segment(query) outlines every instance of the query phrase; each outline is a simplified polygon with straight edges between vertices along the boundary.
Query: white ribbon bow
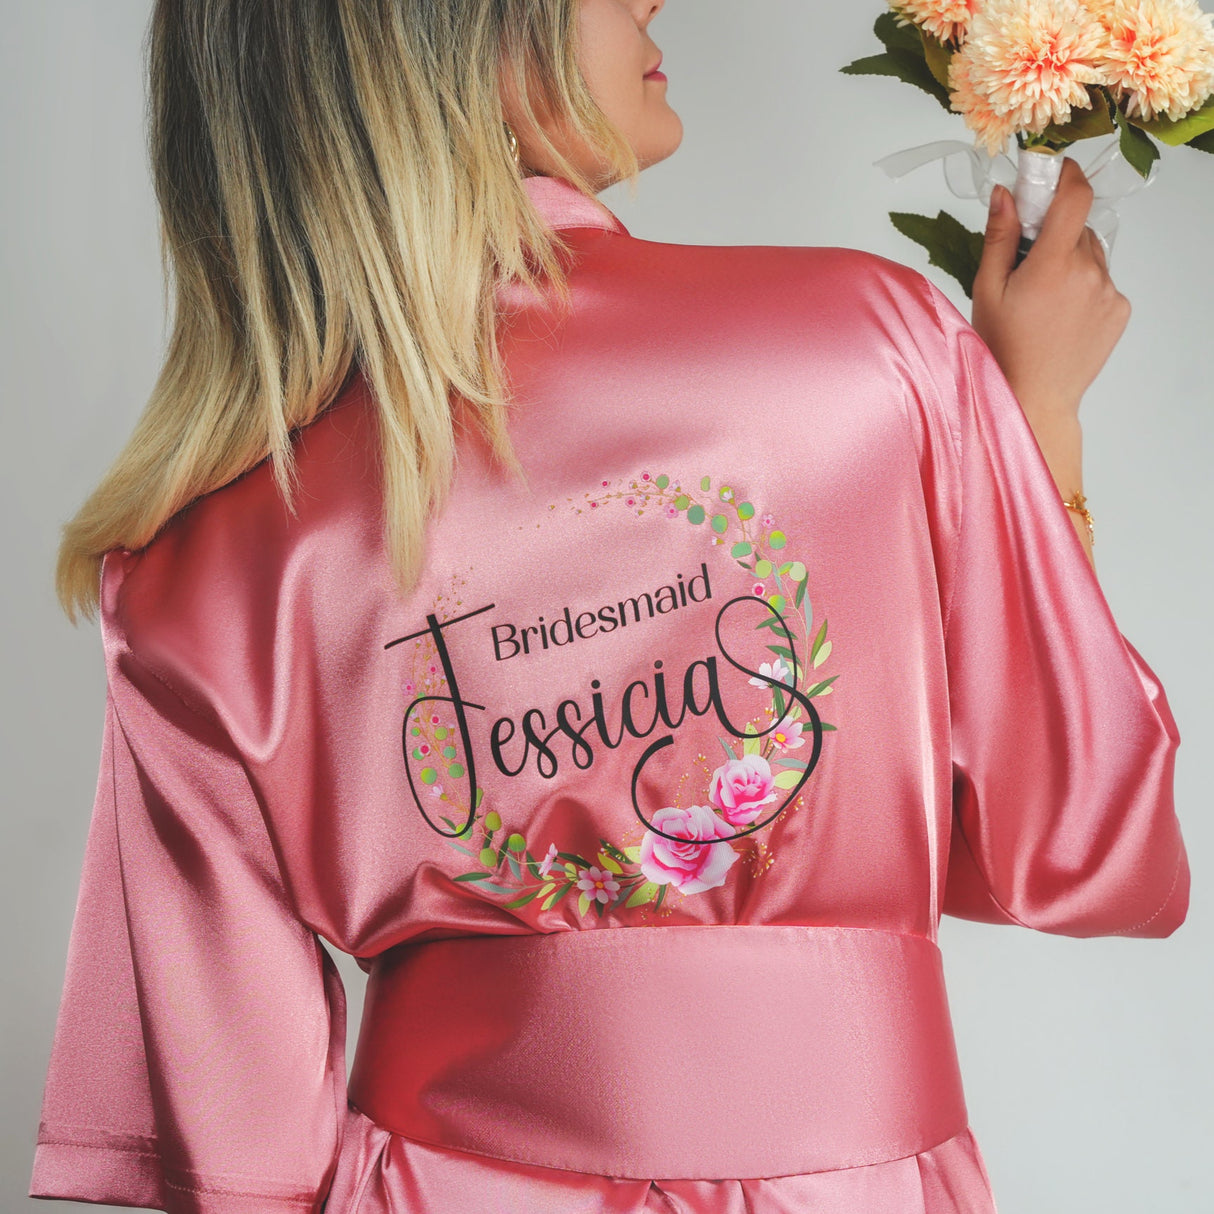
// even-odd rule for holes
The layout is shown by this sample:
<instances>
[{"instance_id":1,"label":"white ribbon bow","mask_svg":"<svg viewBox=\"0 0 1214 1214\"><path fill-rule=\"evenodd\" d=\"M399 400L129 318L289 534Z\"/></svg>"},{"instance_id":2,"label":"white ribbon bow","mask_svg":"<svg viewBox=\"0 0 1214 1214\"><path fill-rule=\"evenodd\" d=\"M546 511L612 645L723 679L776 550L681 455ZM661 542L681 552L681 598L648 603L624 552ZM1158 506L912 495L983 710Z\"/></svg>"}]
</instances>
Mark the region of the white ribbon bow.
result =
<instances>
[{"instance_id":1,"label":"white ribbon bow","mask_svg":"<svg viewBox=\"0 0 1214 1214\"><path fill-rule=\"evenodd\" d=\"M956 140L939 140L900 150L873 162L894 179L935 160L942 161L946 183L956 198L979 199L988 207L994 184L1002 184L1013 191L1017 176L1017 165L1005 152L992 155L975 145ZM1120 153L1118 138L1115 134L1111 141L1082 167L1094 191L1094 199L1086 225L1095 231L1109 259L1118 226L1116 203L1155 182L1160 160L1154 160L1146 179L1133 169Z\"/></svg>"}]
</instances>

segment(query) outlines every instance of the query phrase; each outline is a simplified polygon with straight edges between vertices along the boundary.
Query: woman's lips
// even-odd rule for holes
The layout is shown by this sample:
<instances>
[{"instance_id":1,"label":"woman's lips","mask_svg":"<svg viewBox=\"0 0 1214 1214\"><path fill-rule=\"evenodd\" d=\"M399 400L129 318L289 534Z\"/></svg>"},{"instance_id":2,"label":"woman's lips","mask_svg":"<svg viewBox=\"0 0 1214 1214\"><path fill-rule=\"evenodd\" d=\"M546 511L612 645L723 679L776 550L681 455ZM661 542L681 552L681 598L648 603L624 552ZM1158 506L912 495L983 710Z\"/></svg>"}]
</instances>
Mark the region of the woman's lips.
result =
<instances>
[{"instance_id":1,"label":"woman's lips","mask_svg":"<svg viewBox=\"0 0 1214 1214\"><path fill-rule=\"evenodd\" d=\"M659 70L655 69L655 70L645 75L643 79L658 81L667 81L667 78L665 74Z\"/></svg>"}]
</instances>

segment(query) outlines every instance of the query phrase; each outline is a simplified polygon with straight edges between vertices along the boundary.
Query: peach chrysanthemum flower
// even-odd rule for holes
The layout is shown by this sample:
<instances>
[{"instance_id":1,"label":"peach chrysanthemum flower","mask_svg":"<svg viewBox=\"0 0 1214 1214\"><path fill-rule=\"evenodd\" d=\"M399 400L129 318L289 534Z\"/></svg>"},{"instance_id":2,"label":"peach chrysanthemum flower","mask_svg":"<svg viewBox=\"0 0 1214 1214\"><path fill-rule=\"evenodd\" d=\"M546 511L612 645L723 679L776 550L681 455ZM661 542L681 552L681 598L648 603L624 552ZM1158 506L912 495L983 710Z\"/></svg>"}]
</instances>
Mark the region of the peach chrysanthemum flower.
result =
<instances>
[{"instance_id":1,"label":"peach chrysanthemum flower","mask_svg":"<svg viewBox=\"0 0 1214 1214\"><path fill-rule=\"evenodd\" d=\"M1104 80L1118 100L1128 98L1124 112L1148 120L1161 114L1174 121L1202 106L1214 91L1214 15L1202 11L1194 0L1083 0L1105 29L1107 40L1102 61Z\"/></svg>"},{"instance_id":2,"label":"peach chrysanthemum flower","mask_svg":"<svg viewBox=\"0 0 1214 1214\"><path fill-rule=\"evenodd\" d=\"M914 24L921 27L939 41L959 43L963 40L971 20L982 0L890 0L890 7L899 17L898 25Z\"/></svg>"},{"instance_id":3,"label":"peach chrysanthemum flower","mask_svg":"<svg viewBox=\"0 0 1214 1214\"><path fill-rule=\"evenodd\" d=\"M991 155L1005 149L1007 135L1016 129L1039 135L1050 124L1070 121L1072 107L1088 109L1092 104L1087 85L1103 81L1099 65L1107 44L1104 28L1080 0L985 0L974 16L965 44L954 54L950 62L949 79L953 110L960 112Z\"/></svg>"}]
</instances>

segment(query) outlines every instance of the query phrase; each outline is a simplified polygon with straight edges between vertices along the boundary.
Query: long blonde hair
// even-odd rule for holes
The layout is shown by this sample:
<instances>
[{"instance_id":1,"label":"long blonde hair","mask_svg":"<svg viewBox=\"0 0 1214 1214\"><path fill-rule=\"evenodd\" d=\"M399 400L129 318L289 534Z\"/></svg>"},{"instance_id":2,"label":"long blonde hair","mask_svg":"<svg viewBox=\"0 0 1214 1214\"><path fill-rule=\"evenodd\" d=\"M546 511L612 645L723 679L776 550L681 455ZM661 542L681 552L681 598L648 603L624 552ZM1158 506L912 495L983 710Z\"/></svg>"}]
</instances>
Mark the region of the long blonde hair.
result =
<instances>
[{"instance_id":1,"label":"long blonde hair","mask_svg":"<svg viewBox=\"0 0 1214 1214\"><path fill-rule=\"evenodd\" d=\"M537 98L561 130L581 139L634 188L639 164L627 140L595 103L577 66L577 0L157 0L148 31L149 151L161 219L161 264L174 289L174 321L163 367L126 447L63 531L56 574L56 592L70 620L97 612L100 558L111 548L142 549L179 510L269 457L276 485L292 512L297 483L292 432L314 420L360 369L375 401L382 452L385 544L402 590L419 574L427 516L447 498L454 463L453 391L466 400L501 466L522 473L507 434L508 391L496 338L494 284L505 277L569 303L559 238L536 215L511 156L499 88L505 68L527 119L561 176L592 197L595 188L544 134L531 103Z\"/></svg>"}]
</instances>

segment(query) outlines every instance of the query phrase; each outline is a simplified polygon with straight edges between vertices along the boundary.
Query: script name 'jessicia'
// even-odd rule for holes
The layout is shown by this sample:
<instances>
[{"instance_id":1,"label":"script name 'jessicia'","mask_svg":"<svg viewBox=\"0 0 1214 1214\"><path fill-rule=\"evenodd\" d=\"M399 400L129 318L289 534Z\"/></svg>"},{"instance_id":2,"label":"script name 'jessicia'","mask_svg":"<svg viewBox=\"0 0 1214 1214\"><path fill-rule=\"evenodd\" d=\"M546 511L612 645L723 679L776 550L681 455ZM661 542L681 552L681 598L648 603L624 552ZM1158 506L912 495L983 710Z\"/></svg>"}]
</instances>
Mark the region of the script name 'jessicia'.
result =
<instances>
[{"instance_id":1,"label":"script name 'jessicia'","mask_svg":"<svg viewBox=\"0 0 1214 1214\"><path fill-rule=\"evenodd\" d=\"M578 639L586 640L600 633L604 634L687 606L691 602L704 602L712 597L707 564L702 562L700 572L685 581L682 572L677 574L676 583L664 585L653 592L646 592L573 615L568 605L555 620L546 620L542 614L534 625L517 626L511 622L492 625L491 634L495 660L500 661L554 647L563 647Z\"/></svg>"}]
</instances>

